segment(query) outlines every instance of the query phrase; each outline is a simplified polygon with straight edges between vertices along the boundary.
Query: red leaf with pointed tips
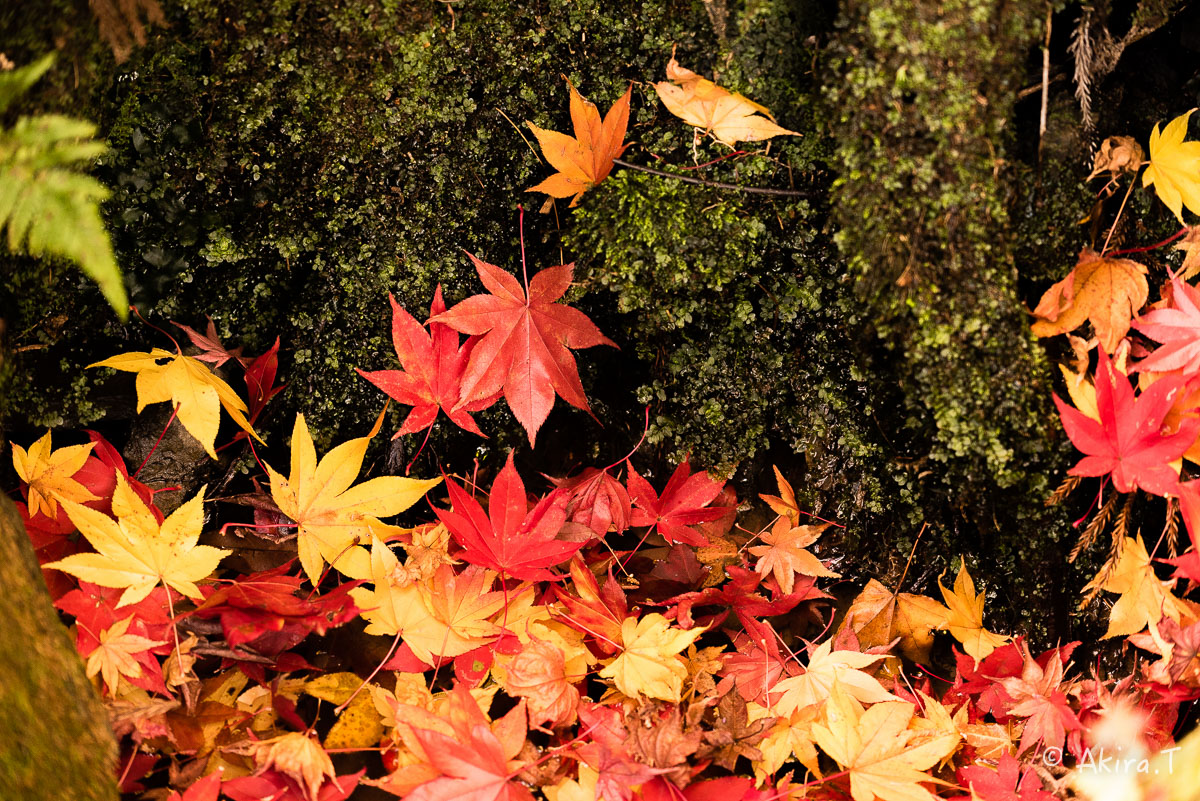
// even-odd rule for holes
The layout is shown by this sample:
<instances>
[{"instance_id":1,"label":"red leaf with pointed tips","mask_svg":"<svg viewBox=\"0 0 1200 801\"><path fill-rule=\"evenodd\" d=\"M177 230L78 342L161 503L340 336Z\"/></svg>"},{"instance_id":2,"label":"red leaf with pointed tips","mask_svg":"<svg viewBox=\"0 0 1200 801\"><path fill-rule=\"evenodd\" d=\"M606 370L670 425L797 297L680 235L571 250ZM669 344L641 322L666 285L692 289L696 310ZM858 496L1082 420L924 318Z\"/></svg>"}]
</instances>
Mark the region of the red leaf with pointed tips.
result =
<instances>
[{"instance_id":1,"label":"red leaf with pointed tips","mask_svg":"<svg viewBox=\"0 0 1200 801\"><path fill-rule=\"evenodd\" d=\"M244 377L248 392L248 421L253 424L272 398L284 389L286 385L274 385L278 368L278 356L280 341L278 336L269 350L254 359L246 369ZM248 437L245 431L239 431L239 436Z\"/></svg>"},{"instance_id":2,"label":"red leaf with pointed tips","mask_svg":"<svg viewBox=\"0 0 1200 801\"><path fill-rule=\"evenodd\" d=\"M234 801L263 801L268 798L272 801L313 801L296 780L277 770L271 769L257 775L246 776L226 781L221 788L221 793ZM314 801L345 801L355 790L366 771L362 769L356 773L328 778L321 786Z\"/></svg>"},{"instance_id":3,"label":"red leaf with pointed tips","mask_svg":"<svg viewBox=\"0 0 1200 801\"><path fill-rule=\"evenodd\" d=\"M430 764L444 775L418 787L405 797L411 801L532 801L532 795L524 786L510 781L510 772L501 742L488 726L480 724L472 727L465 742L438 732L412 727L412 736L419 741Z\"/></svg>"},{"instance_id":4,"label":"red leaf with pointed tips","mask_svg":"<svg viewBox=\"0 0 1200 801\"><path fill-rule=\"evenodd\" d=\"M238 347L231 350L226 349L221 342L211 317L206 317L207 321L206 334L201 334L188 326L172 321L174 325L185 332L194 346L200 349L201 353L195 356L197 360L210 363L215 368L219 367L232 358L242 362L242 348Z\"/></svg>"},{"instance_id":5,"label":"red leaf with pointed tips","mask_svg":"<svg viewBox=\"0 0 1200 801\"><path fill-rule=\"evenodd\" d=\"M556 393L573 406L591 412L570 350L605 345L616 347L582 312L557 302L570 287L574 265L553 266L536 273L526 291L513 275L468 253L488 294L475 295L430 319L468 335L481 337L471 353L462 382L462 392L457 408L462 409L502 391L511 410L526 431L532 446L553 405Z\"/></svg>"},{"instance_id":6,"label":"red leaf with pointed tips","mask_svg":"<svg viewBox=\"0 0 1200 801\"><path fill-rule=\"evenodd\" d=\"M393 311L392 332L393 345L402 369L369 372L358 370L361 375L398 402L413 408L395 436L414 433L430 427L434 422L440 409L444 410L451 421L466 431L483 436L470 414L491 406L499 396L495 392L459 405L464 373L475 342L469 340L460 350L458 334L449 325L430 319L429 332L389 295ZM430 309L431 319L440 315L446 310L440 285L436 289Z\"/></svg>"},{"instance_id":7,"label":"red leaf with pointed tips","mask_svg":"<svg viewBox=\"0 0 1200 801\"><path fill-rule=\"evenodd\" d=\"M580 474L568 479L559 480L551 479L562 490L568 493L567 515L570 522L587 528L597 537L603 537L611 529L618 533L628 528L631 514L631 502L625 487L605 470L588 468Z\"/></svg>"},{"instance_id":8,"label":"red leaf with pointed tips","mask_svg":"<svg viewBox=\"0 0 1200 801\"><path fill-rule=\"evenodd\" d=\"M1002 755L996 769L979 764L962 767L958 772L959 782L971 790L971 795L955 797L955 801L972 801L977 798L981 801L1054 801L1055 795L1045 792L1034 768L1027 766L1023 769L1017 760L1007 753Z\"/></svg>"},{"instance_id":9,"label":"red leaf with pointed tips","mask_svg":"<svg viewBox=\"0 0 1200 801\"><path fill-rule=\"evenodd\" d=\"M566 608L567 612L557 616L564 623L589 636L601 653L611 655L621 650L623 621L629 616L627 597L610 571L602 589L594 576L577 554L572 560L569 568L575 595L558 586L553 587L556 597Z\"/></svg>"},{"instance_id":10,"label":"red leaf with pointed tips","mask_svg":"<svg viewBox=\"0 0 1200 801\"><path fill-rule=\"evenodd\" d=\"M653 488L630 464L627 482L630 496L636 507L631 522L634 526L656 526L659 533L670 543L681 542L697 546L709 545L707 538L693 527L699 524L716 520L728 511L727 507L708 507L721 491L725 483L711 479L703 471L691 475L689 463L685 460L677 467L660 496Z\"/></svg>"},{"instance_id":11,"label":"red leaf with pointed tips","mask_svg":"<svg viewBox=\"0 0 1200 801\"><path fill-rule=\"evenodd\" d=\"M1163 436L1161 432L1163 422L1183 384L1179 376L1167 376L1154 383L1136 398L1127 378L1113 366L1108 356L1101 350L1095 381L1097 405L1100 421L1093 420L1055 396L1064 428L1073 444L1087 456L1068 471L1073 476L1101 476L1111 474L1114 485L1119 492L1130 492L1138 488L1157 495L1173 495L1178 493L1178 472L1169 464L1181 457L1196 439L1200 426L1200 418L1185 419L1176 433Z\"/></svg>"},{"instance_id":12,"label":"red leaf with pointed tips","mask_svg":"<svg viewBox=\"0 0 1200 801\"><path fill-rule=\"evenodd\" d=\"M558 577L547 568L566 562L584 543L556 539L566 519L567 494L557 490L543 498L530 511L526 493L510 452L505 466L494 481L486 514L480 504L450 478L445 479L454 511L435 510L437 516L464 550L460 555L465 561L501 572L505 576L535 581L553 581Z\"/></svg>"},{"instance_id":13,"label":"red leaf with pointed tips","mask_svg":"<svg viewBox=\"0 0 1200 801\"><path fill-rule=\"evenodd\" d=\"M1152 310L1133 323L1136 329L1149 338L1162 344L1158 349L1137 364L1133 370L1143 372L1167 372L1181 369L1189 375L1200 370L1200 292L1176 276L1171 282L1171 307Z\"/></svg>"},{"instance_id":14,"label":"red leaf with pointed tips","mask_svg":"<svg viewBox=\"0 0 1200 801\"><path fill-rule=\"evenodd\" d=\"M260 654L273 657L297 645L313 631L320 635L355 618L359 611L349 596L349 591L362 582L347 582L321 596L301 591L301 578L285 574L293 566L290 562L277 568L253 574L219 588L202 587L206 600L191 613L203 618L220 618L225 638L230 647L248 645Z\"/></svg>"}]
</instances>

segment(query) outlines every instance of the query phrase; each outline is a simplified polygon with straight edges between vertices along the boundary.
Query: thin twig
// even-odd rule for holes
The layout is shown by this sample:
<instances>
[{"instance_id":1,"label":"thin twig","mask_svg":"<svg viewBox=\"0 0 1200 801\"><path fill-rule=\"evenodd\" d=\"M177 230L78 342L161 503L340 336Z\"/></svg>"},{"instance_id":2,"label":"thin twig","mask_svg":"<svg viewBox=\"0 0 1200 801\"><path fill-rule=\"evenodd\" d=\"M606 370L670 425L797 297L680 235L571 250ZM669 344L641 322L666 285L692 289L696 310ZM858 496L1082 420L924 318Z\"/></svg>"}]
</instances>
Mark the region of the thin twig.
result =
<instances>
[{"instance_id":1,"label":"thin twig","mask_svg":"<svg viewBox=\"0 0 1200 801\"><path fill-rule=\"evenodd\" d=\"M654 169L624 161L620 159L615 159L614 164L630 169L687 183L753 194L760 194L781 197L810 197L820 195L820 190L787 190L758 187L751 187L735 184L705 180Z\"/></svg>"},{"instance_id":2,"label":"thin twig","mask_svg":"<svg viewBox=\"0 0 1200 801\"><path fill-rule=\"evenodd\" d=\"M1046 17L1045 38L1043 52L1040 116L1039 121L1038 160L1041 165L1044 141L1044 137L1047 130L1049 78L1050 66L1050 49L1053 9L1048 4Z\"/></svg>"},{"instance_id":3,"label":"thin twig","mask_svg":"<svg viewBox=\"0 0 1200 801\"><path fill-rule=\"evenodd\" d=\"M1132 179L1119 208L1116 216L1106 238L1105 242L1100 254L1103 259L1116 228L1118 224L1129 197L1131 193L1135 183Z\"/></svg>"}]
</instances>

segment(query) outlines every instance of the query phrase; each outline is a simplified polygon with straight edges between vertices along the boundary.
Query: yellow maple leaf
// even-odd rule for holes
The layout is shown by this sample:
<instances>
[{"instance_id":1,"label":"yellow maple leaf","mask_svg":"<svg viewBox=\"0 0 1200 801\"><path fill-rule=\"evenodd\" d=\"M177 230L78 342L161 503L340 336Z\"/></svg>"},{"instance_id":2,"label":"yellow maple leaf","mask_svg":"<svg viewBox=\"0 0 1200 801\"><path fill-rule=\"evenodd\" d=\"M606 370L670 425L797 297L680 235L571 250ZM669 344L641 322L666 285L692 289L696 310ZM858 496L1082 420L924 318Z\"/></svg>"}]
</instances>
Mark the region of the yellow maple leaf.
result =
<instances>
[{"instance_id":1,"label":"yellow maple leaf","mask_svg":"<svg viewBox=\"0 0 1200 801\"><path fill-rule=\"evenodd\" d=\"M380 476L352 487L359 473L370 439L378 432L383 418L381 414L369 435L342 443L331 450L318 462L313 441L303 415L297 414L291 444L290 476L285 477L267 465L272 497L282 512L297 523L298 556L305 573L314 584L319 580L323 564L327 562L341 573L356 579L367 579L370 574L370 556L360 543L368 542L373 531L382 533L395 530L381 522L379 518L398 514L406 510L430 489L440 483L441 479L422 480L395 476Z\"/></svg>"},{"instance_id":2,"label":"yellow maple leaf","mask_svg":"<svg viewBox=\"0 0 1200 801\"><path fill-rule=\"evenodd\" d=\"M775 124L773 117L767 108L737 93L731 92L679 65L673 55L667 66L667 81L654 84L656 92L671 113L693 126L710 131L724 144L733 146L739 141L761 141L780 135L801 135Z\"/></svg>"},{"instance_id":3,"label":"yellow maple leaf","mask_svg":"<svg viewBox=\"0 0 1200 801\"><path fill-rule=\"evenodd\" d=\"M682 683L687 676L687 668L680 654L705 631L706 627L696 627L686 630L672 628L666 618L657 613L649 613L640 618L628 617L623 621L621 630L622 652L599 672L599 676L612 679L620 692L630 697L641 695L656 699L678 703L681 699Z\"/></svg>"},{"instance_id":4,"label":"yellow maple leaf","mask_svg":"<svg viewBox=\"0 0 1200 801\"><path fill-rule=\"evenodd\" d=\"M324 739L323 744L326 749L356 749L369 748L377 745L384 733L382 718L374 703L370 684L365 684L357 674L349 672L340 672L322 675L304 682L304 693L333 704L346 705Z\"/></svg>"},{"instance_id":5,"label":"yellow maple leaf","mask_svg":"<svg viewBox=\"0 0 1200 801\"><path fill-rule=\"evenodd\" d=\"M495 573L470 566L458 576L449 565L442 565L428 580L414 581L409 571L403 571L392 549L374 537L370 554L370 578L374 583L373 589L358 587L351 590L351 596L368 622L366 633L390 636L400 634L418 658L431 664L436 656L455 657L486 644L500 635L500 629L488 619L504 608L504 592L490 591L495 579Z\"/></svg>"},{"instance_id":6,"label":"yellow maple leaf","mask_svg":"<svg viewBox=\"0 0 1200 801\"><path fill-rule=\"evenodd\" d=\"M841 575L830 570L814 555L805 548L816 541L829 524L793 526L788 518L780 517L770 532L761 538L766 545L749 548L750 552L757 557L756 571L765 578L769 574L773 573L782 592L786 594L793 592L795 574L817 577L837 578Z\"/></svg>"},{"instance_id":7,"label":"yellow maple leaf","mask_svg":"<svg viewBox=\"0 0 1200 801\"><path fill-rule=\"evenodd\" d=\"M195 497L183 504L160 524L150 510L130 487L124 476L118 473L112 504L115 520L102 512L68 501L62 503L72 522L98 553L75 554L45 565L105 587L126 588L117 605L121 607L143 600L160 581L189 598L201 599L202 595L195 583L209 576L229 551L198 543L204 516L203 511L204 487Z\"/></svg>"},{"instance_id":8,"label":"yellow maple leaf","mask_svg":"<svg viewBox=\"0 0 1200 801\"><path fill-rule=\"evenodd\" d=\"M576 207L582 194L604 180L610 173L614 160L620 157L626 147L623 143L628 123L631 88L612 106L602 122L596 106L582 97L568 79L567 84L570 91L570 111L575 137L553 131L546 130L527 122L538 140L546 159L558 172L526 191L541 192L556 198L574 197L569 206Z\"/></svg>"},{"instance_id":9,"label":"yellow maple leaf","mask_svg":"<svg viewBox=\"0 0 1200 801\"><path fill-rule=\"evenodd\" d=\"M851 604L843 621L842 628L849 628L856 633L860 647L867 648L887 645L899 637L898 647L901 653L916 662L927 662L934 638L933 631L944 628L950 611L935 599L916 594L892 592L873 578Z\"/></svg>"},{"instance_id":10,"label":"yellow maple leaf","mask_svg":"<svg viewBox=\"0 0 1200 801\"><path fill-rule=\"evenodd\" d=\"M850 774L851 797L856 801L934 801L935 797L922 783L937 782L927 771L957 747L960 735L952 729L944 734L929 736L908 728L916 707L907 701L891 701L875 704L864 711L862 705L839 685L833 688L825 707L826 722L812 725L813 736L820 747Z\"/></svg>"},{"instance_id":11,"label":"yellow maple leaf","mask_svg":"<svg viewBox=\"0 0 1200 801\"><path fill-rule=\"evenodd\" d=\"M1143 187L1153 185L1159 198L1176 216L1183 224L1182 209L1185 205L1192 213L1200 213L1200 141L1185 142L1189 119L1195 108L1172 120L1161 132L1157 123L1153 129L1150 140L1150 161L1143 175Z\"/></svg>"},{"instance_id":12,"label":"yellow maple leaf","mask_svg":"<svg viewBox=\"0 0 1200 801\"><path fill-rule=\"evenodd\" d=\"M134 655L166 643L166 641L155 641L145 637L128 633L127 629L135 617L131 615L99 633L99 645L87 656L86 671L88 678L100 674L110 696L115 696L121 677L136 678L142 676L142 666L134 659Z\"/></svg>"},{"instance_id":13,"label":"yellow maple leaf","mask_svg":"<svg viewBox=\"0 0 1200 801\"><path fill-rule=\"evenodd\" d=\"M997 647L1008 641L1008 636L986 631L983 627L983 615L984 597L983 593L976 594L974 584L964 562L955 580L953 592L944 587L939 578L939 587L950 612L946 625L951 634L963 645L965 652L977 661L983 659Z\"/></svg>"},{"instance_id":14,"label":"yellow maple leaf","mask_svg":"<svg viewBox=\"0 0 1200 801\"><path fill-rule=\"evenodd\" d=\"M54 451L51 445L51 433L49 429L44 436L32 444L28 451L15 443L10 443L13 450L13 464L18 475L28 486L28 514L32 517L40 511L50 518L57 516L57 500L65 500L80 504L99 499L95 495L72 478L84 465L95 443L65 447Z\"/></svg>"},{"instance_id":15,"label":"yellow maple leaf","mask_svg":"<svg viewBox=\"0 0 1200 801\"><path fill-rule=\"evenodd\" d=\"M1087 321L1091 322L1096 335L1106 352L1112 354L1127 334L1132 316L1140 310L1148 298L1148 285L1145 277L1146 267L1132 260L1102 257L1088 247L1081 252L1077 264L1068 275L1045 292L1034 311L1037 318L1030 329L1038 337L1048 337L1073 331Z\"/></svg>"},{"instance_id":16,"label":"yellow maple leaf","mask_svg":"<svg viewBox=\"0 0 1200 801\"><path fill-rule=\"evenodd\" d=\"M1150 623L1157 623L1164 615L1178 621L1181 607L1169 590L1173 583L1159 581L1140 535L1135 538L1125 538L1116 566L1106 577L1103 570L1084 589L1085 595L1096 588L1121 595L1111 609L1109 626L1104 638L1133 635L1141 631Z\"/></svg>"},{"instance_id":17,"label":"yellow maple leaf","mask_svg":"<svg viewBox=\"0 0 1200 801\"><path fill-rule=\"evenodd\" d=\"M796 710L812 704L820 703L829 697L835 684L841 687L843 692L848 693L864 703L875 703L897 700L896 696L885 690L878 680L861 670L884 658L885 654L864 654L857 651L843 650L832 651L832 640L827 640L813 650L804 673L781 680L771 688L771 696L782 692L782 696L771 707L777 714L789 716Z\"/></svg>"},{"instance_id":18,"label":"yellow maple leaf","mask_svg":"<svg viewBox=\"0 0 1200 801\"><path fill-rule=\"evenodd\" d=\"M172 403L181 424L205 449L212 458L216 458L214 445L220 422L220 407L224 408L237 425L260 442L262 441L245 417L247 406L231 387L201 362L193 358L156 348L149 352L132 352L118 355L93 364L88 367L107 367L136 374L137 410L139 414L147 405L168 401Z\"/></svg>"}]
</instances>

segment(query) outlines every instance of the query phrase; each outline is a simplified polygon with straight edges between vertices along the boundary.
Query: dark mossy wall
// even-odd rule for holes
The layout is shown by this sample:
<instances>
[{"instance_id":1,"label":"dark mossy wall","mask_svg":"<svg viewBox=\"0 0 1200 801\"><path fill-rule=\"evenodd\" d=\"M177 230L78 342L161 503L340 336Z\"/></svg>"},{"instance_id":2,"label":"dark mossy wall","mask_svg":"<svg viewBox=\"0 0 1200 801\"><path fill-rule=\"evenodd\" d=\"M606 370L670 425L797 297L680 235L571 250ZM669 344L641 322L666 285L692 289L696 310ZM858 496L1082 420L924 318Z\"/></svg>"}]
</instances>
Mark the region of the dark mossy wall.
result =
<instances>
[{"instance_id":1,"label":"dark mossy wall","mask_svg":"<svg viewBox=\"0 0 1200 801\"><path fill-rule=\"evenodd\" d=\"M1070 456L1050 402L1053 366L1029 332L1025 306L1064 272L1083 239L1075 222L1087 209L1086 151L1068 81L1055 83L1053 125L1040 173L1020 89L1039 81L1045 7L999 0L847 0L839 10L819 0L600 2L471 0L451 5L391 0L163 0L171 24L119 67L99 41L84 2L50 0L0 10L0 50L21 63L57 46L63 55L29 110L63 108L98 121L113 148L98 172L115 190L108 214L134 301L151 322L199 324L211 313L221 334L257 353L280 335L287 391L265 424L272 446L281 447L293 412L304 410L321 445L365 431L384 399L352 370L391 368L387 292L421 318L439 281L451 303L478 290L464 250L519 271L518 203L524 203L530 269L575 260L574 300L623 348L580 352L583 379L603 427L560 403L538 440L538 468L620 457L640 434L643 404L651 408L649 460L691 453L693 462L735 472L743 492L763 490L772 463L780 463L812 510L845 523L846 572L898 576L916 534L926 522L917 587L925 589L954 553L974 554L1011 625L1039 597L1039 630L1063 634L1075 576L1062 581L1066 516L1040 506ZM629 160L663 168L701 164L729 152L677 122L653 96L673 47L683 64L763 103L800 136L776 138L764 154L731 158L692 173L719 181L805 190L803 199L744 195L618 170L575 209L537 214L543 198L522 193L549 172L510 121L569 131L564 74L604 111L633 81ZM9 259L1 304L13 353L2 398L10 427L118 423L132 408L114 401L132 382L80 367L116 352L166 343L138 322L121 327L76 273ZM496 408L481 419L487 443L440 425L418 472L523 445L509 413Z\"/></svg>"}]
</instances>

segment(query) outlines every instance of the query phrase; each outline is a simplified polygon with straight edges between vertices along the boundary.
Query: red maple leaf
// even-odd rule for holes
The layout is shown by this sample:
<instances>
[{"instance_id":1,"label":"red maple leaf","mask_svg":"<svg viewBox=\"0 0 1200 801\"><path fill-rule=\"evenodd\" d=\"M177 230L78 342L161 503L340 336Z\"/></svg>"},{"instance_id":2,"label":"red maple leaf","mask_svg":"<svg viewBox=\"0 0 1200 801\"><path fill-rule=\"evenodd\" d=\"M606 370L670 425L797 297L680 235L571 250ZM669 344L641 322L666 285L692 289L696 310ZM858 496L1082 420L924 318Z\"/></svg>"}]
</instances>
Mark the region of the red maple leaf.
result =
<instances>
[{"instance_id":1,"label":"red maple leaf","mask_svg":"<svg viewBox=\"0 0 1200 801\"><path fill-rule=\"evenodd\" d=\"M443 323L460 332L481 337L471 352L462 382L462 393L456 408L462 409L502 391L512 412L525 429L532 447L538 431L553 407L555 392L574 407L590 412L574 358L569 350L604 345L616 347L583 312L557 302L569 288L573 273L573 264L541 269L524 289L513 275L468 253L488 294L471 296L446 312L431 317L431 322Z\"/></svg>"},{"instance_id":2,"label":"red maple leaf","mask_svg":"<svg viewBox=\"0 0 1200 801\"><path fill-rule=\"evenodd\" d=\"M728 511L727 507L708 507L721 491L725 483L711 479L703 471L691 475L689 462L685 460L677 467L660 496L646 480L640 476L630 463L627 481L630 496L635 506L631 522L634 526L653 526L670 543L681 542L697 546L709 545L707 538L692 527L699 524L716 520Z\"/></svg>"},{"instance_id":3,"label":"red maple leaf","mask_svg":"<svg viewBox=\"0 0 1200 801\"><path fill-rule=\"evenodd\" d=\"M260 654L273 657L294 647L313 631L320 635L355 618L360 612L349 596L349 591L362 582L347 582L322 596L309 592L301 592L301 578L285 574L293 566L291 562L277 568L249 575L237 581L217 588L207 584L202 589L207 598L191 614L208 619L219 617L226 641L232 649L246 644Z\"/></svg>"},{"instance_id":4,"label":"red maple leaf","mask_svg":"<svg viewBox=\"0 0 1200 801\"><path fill-rule=\"evenodd\" d=\"M691 628L696 622L692 616L693 608L699 606L720 606L723 611L714 616L702 619L701 625L713 627L721 623L729 611L733 611L743 623L749 626L758 618L791 612L801 601L828 598L832 596L816 589L816 577L802 576L797 578L791 594L778 593L771 599L757 592L763 577L755 571L735 565L728 565L725 569L730 580L716 587L710 587L700 591L683 593L668 599L663 603L673 606L666 612L666 617L677 619L683 628Z\"/></svg>"},{"instance_id":5,"label":"red maple leaf","mask_svg":"<svg viewBox=\"0 0 1200 801\"><path fill-rule=\"evenodd\" d=\"M442 733L413 727L412 733L422 746L429 764L444 775L421 785L405 797L412 801L532 801L533 796L524 786L510 781L513 772L509 768L502 743L486 725L478 724L471 728L468 737L452 738Z\"/></svg>"},{"instance_id":6,"label":"red maple leaf","mask_svg":"<svg viewBox=\"0 0 1200 801\"><path fill-rule=\"evenodd\" d=\"M450 326L432 319L428 331L389 295L393 311L392 328L393 345L403 370L357 371L361 375L398 402L413 407L395 437L420 431L433 425L440 408L444 410L451 421L466 431L483 436L470 414L491 406L499 395L495 392L459 405L464 371L476 342L470 339L460 350L458 333ZM435 291L430 310L431 319L446 311L440 283Z\"/></svg>"},{"instance_id":7,"label":"red maple leaf","mask_svg":"<svg viewBox=\"0 0 1200 801\"><path fill-rule=\"evenodd\" d=\"M1075 447L1088 455L1068 471L1073 476L1101 476L1111 474L1114 487L1121 492L1130 492L1138 488L1157 495L1173 495L1178 493L1178 472L1169 464L1181 457L1196 439L1200 426L1200 418L1186 418L1174 434L1162 435L1163 422L1183 384L1182 378L1176 375L1168 376L1157 381L1136 397L1125 375L1115 369L1106 353L1101 349L1095 382L1097 406L1100 421L1093 420L1054 395L1064 428Z\"/></svg>"},{"instance_id":8,"label":"red maple leaf","mask_svg":"<svg viewBox=\"0 0 1200 801\"><path fill-rule=\"evenodd\" d=\"M629 734L623 714L617 709L583 701L579 707L580 730L587 733L587 741L576 750L580 758L599 773L595 789L595 798L607 801L628 801L633 795L634 788L646 782L659 774L666 773L669 769L651 767L637 760L631 753L629 747Z\"/></svg>"},{"instance_id":9,"label":"red maple leaf","mask_svg":"<svg viewBox=\"0 0 1200 801\"><path fill-rule=\"evenodd\" d=\"M625 487L606 471L592 467L571 478L558 480L551 479L569 498L567 508L568 523L584 527L597 537L603 537L611 529L618 533L628 528L631 514L631 502Z\"/></svg>"},{"instance_id":10,"label":"red maple leaf","mask_svg":"<svg viewBox=\"0 0 1200 801\"><path fill-rule=\"evenodd\" d=\"M803 668L794 658L783 656L779 646L778 636L769 622L756 620L744 633L738 632L733 635L734 651L723 654L723 666L719 674L724 677L717 687L718 693L728 692L732 683L747 702L764 703L770 689L783 678L803 673Z\"/></svg>"},{"instance_id":11,"label":"red maple leaf","mask_svg":"<svg viewBox=\"0 0 1200 801\"><path fill-rule=\"evenodd\" d=\"M1001 756L996 770L986 765L976 764L960 768L958 772L959 782L971 790L971 795L954 797L954 801L1032 801L1053 801L1056 796L1045 791L1033 767L1027 766L1023 769L1018 761L1006 752Z\"/></svg>"},{"instance_id":12,"label":"red maple leaf","mask_svg":"<svg viewBox=\"0 0 1200 801\"><path fill-rule=\"evenodd\" d=\"M511 451L505 465L493 483L487 511L452 479L445 479L454 511L435 509L437 516L464 550L459 556L467 562L496 570L507 576L534 581L553 581L558 577L547 569L570 559L584 544L556 539L566 519L567 494L556 490L540 500L531 511L523 483L516 470Z\"/></svg>"},{"instance_id":13,"label":"red maple leaf","mask_svg":"<svg viewBox=\"0 0 1200 801\"><path fill-rule=\"evenodd\" d=\"M602 589L594 576L577 554L571 561L569 568L574 590L573 594L556 585L553 589L557 598L566 607L566 613L555 615L564 623L589 636L597 649L603 654L610 655L621 650L623 621L629 616L628 603L624 592L613 576L610 568L606 582Z\"/></svg>"},{"instance_id":14,"label":"red maple leaf","mask_svg":"<svg viewBox=\"0 0 1200 801\"><path fill-rule=\"evenodd\" d=\"M304 788L293 778L275 769L271 769L257 775L245 776L227 781L221 787L221 793L233 801L262 801L267 798L273 801L345 801L358 786L360 780L367 771L361 770L353 774L331 777L322 784L314 799L310 799Z\"/></svg>"},{"instance_id":15,"label":"red maple leaf","mask_svg":"<svg viewBox=\"0 0 1200 801\"><path fill-rule=\"evenodd\" d=\"M206 317L207 323L206 333L202 334L188 326L172 321L174 325L184 331L194 346L202 352L192 358L212 364L214 368L218 368L231 358L243 363L242 348L238 347L231 350L225 348L216 332L215 325L211 317Z\"/></svg>"},{"instance_id":16,"label":"red maple leaf","mask_svg":"<svg viewBox=\"0 0 1200 801\"><path fill-rule=\"evenodd\" d=\"M1178 277L1173 277L1171 285L1171 303L1169 307L1152 310L1133 323L1135 328L1149 338L1162 344L1158 349L1137 364L1133 370L1143 372L1165 372L1181 370L1188 374L1193 374L1200 370L1200 292Z\"/></svg>"},{"instance_id":17,"label":"red maple leaf","mask_svg":"<svg viewBox=\"0 0 1200 801\"><path fill-rule=\"evenodd\" d=\"M1063 745L1067 732L1081 729L1081 723L1069 705L1063 683L1064 666L1060 650L1054 649L1048 662L1044 665L1033 659L1025 645L1023 654L1024 660L1021 675L999 680L1015 703L1006 711L1011 716L1026 718L1018 753L1039 743L1047 747L1058 748Z\"/></svg>"},{"instance_id":18,"label":"red maple leaf","mask_svg":"<svg viewBox=\"0 0 1200 801\"><path fill-rule=\"evenodd\" d=\"M277 337L271 348L253 360L246 368L244 377L248 392L248 421L253 424L272 398L284 389L286 385L274 385L278 367L278 354L281 340ZM249 437L244 430L239 432L239 437Z\"/></svg>"}]
</instances>

